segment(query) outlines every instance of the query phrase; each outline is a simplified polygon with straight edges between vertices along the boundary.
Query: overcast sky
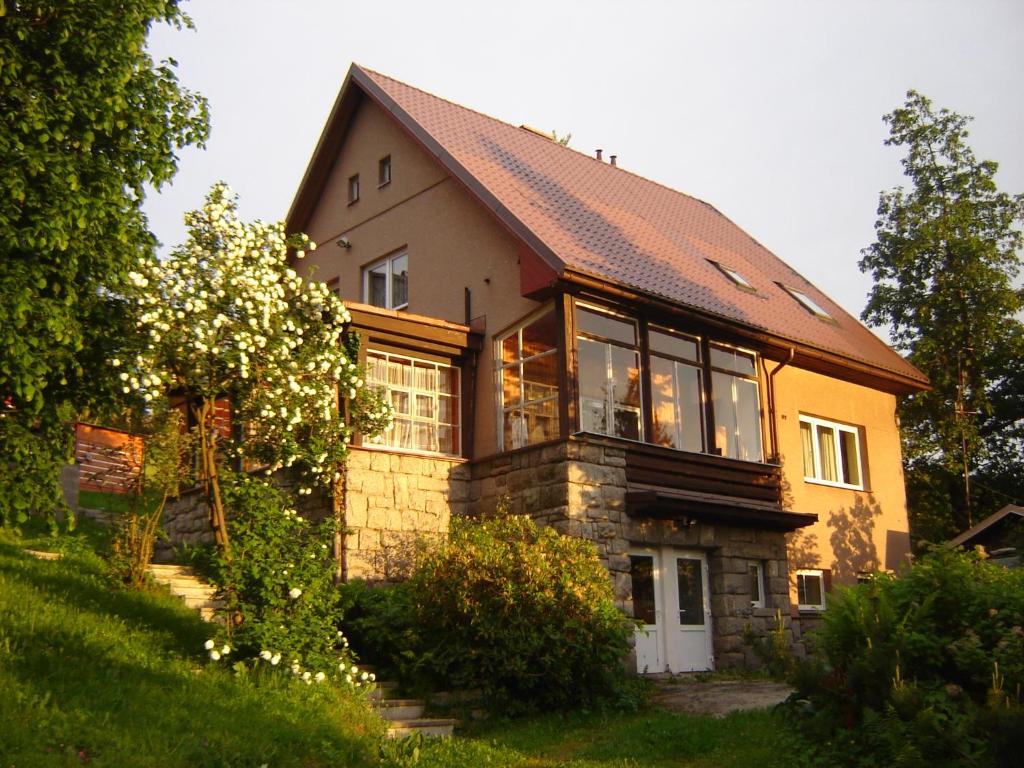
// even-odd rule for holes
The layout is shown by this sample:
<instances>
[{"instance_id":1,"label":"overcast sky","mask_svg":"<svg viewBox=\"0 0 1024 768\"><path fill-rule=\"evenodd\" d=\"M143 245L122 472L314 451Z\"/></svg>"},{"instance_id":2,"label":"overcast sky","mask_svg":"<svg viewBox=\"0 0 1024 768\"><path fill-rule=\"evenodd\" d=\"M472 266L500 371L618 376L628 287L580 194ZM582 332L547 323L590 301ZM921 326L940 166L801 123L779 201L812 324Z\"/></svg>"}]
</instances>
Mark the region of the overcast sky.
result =
<instances>
[{"instance_id":1,"label":"overcast sky","mask_svg":"<svg viewBox=\"0 0 1024 768\"><path fill-rule=\"evenodd\" d=\"M210 99L212 131L206 150L183 151L175 184L146 202L152 229L166 247L184 240L183 211L198 207L212 182L226 180L239 194L244 218L283 219L351 61L508 122L572 134L571 147L591 154L596 147L619 157L620 166L711 203L856 316L863 308L872 281L858 270L859 251L873 241L878 192L901 183L900 151L882 144L888 133L880 117L903 103L908 88L918 89L939 105L973 116L971 142L979 158L999 161L998 186L1010 193L1024 192L1024 3L1019 0L762 0L541 2L345 0L209 0L184 4L198 30L154 29L149 46L155 58L177 58L180 82Z\"/></svg>"}]
</instances>

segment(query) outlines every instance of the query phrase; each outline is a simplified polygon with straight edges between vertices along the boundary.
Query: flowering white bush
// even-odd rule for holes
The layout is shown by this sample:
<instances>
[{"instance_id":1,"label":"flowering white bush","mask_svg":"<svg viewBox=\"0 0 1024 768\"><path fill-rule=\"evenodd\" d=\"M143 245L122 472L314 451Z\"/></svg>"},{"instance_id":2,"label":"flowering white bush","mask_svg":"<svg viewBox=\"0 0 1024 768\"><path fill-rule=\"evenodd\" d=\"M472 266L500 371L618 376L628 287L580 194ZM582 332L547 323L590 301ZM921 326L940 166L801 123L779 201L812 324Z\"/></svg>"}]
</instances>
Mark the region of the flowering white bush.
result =
<instances>
[{"instance_id":1,"label":"flowering white bush","mask_svg":"<svg viewBox=\"0 0 1024 768\"><path fill-rule=\"evenodd\" d=\"M109 361L118 368L125 393L137 392L146 403L176 391L187 396L199 431L202 466L217 541L227 550L227 537L215 462L229 451L266 468L266 474L290 466L299 474L301 495L310 493L314 484L327 484L336 478L337 464L344 460L354 428L372 436L391 425L391 407L364 390L353 342L345 337L345 325L352 319L343 304L323 283L305 280L289 264L289 253L298 259L317 246L304 235L286 236L283 223L243 222L238 219L236 196L223 182L213 186L202 209L185 215L189 239L166 260L148 259L130 274L142 343L134 359ZM227 440L214 429L215 402L224 399L231 401L234 424L242 426L242 440ZM339 395L353 402L347 421L338 412Z\"/></svg>"}]
</instances>

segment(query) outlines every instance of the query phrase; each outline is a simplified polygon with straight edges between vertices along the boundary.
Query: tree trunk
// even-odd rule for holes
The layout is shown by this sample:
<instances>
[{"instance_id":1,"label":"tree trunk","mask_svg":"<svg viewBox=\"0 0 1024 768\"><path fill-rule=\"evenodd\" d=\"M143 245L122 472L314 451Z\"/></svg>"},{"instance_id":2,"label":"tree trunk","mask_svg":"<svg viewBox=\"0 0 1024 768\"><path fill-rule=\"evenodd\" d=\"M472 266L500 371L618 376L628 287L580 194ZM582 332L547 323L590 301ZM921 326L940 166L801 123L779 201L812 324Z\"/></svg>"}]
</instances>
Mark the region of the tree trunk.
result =
<instances>
[{"instance_id":1,"label":"tree trunk","mask_svg":"<svg viewBox=\"0 0 1024 768\"><path fill-rule=\"evenodd\" d=\"M214 421L214 400L207 398L202 398L199 404L191 407L196 418L200 439L200 464L201 480L207 505L210 523L217 545L226 559L230 559L230 545L217 468L217 459L216 452L217 434Z\"/></svg>"}]
</instances>

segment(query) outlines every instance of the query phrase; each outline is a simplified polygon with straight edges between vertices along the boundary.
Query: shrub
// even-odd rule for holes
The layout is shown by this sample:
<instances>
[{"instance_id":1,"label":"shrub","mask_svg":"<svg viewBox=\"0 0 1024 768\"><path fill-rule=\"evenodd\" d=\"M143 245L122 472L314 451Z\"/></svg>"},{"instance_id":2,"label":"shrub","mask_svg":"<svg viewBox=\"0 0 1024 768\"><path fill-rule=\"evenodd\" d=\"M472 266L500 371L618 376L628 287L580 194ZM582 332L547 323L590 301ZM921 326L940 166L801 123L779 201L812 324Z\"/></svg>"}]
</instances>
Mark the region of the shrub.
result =
<instances>
[{"instance_id":1,"label":"shrub","mask_svg":"<svg viewBox=\"0 0 1024 768\"><path fill-rule=\"evenodd\" d=\"M529 517L500 514L491 520L454 520L448 542L425 553L406 587L420 646L420 670L430 674L438 684L464 689L480 688L490 708L506 710L571 707L622 691L625 674L622 662L627 652L633 624L615 608L609 575L598 559L593 544L537 526Z\"/></svg>"},{"instance_id":2,"label":"shrub","mask_svg":"<svg viewBox=\"0 0 1024 768\"><path fill-rule=\"evenodd\" d=\"M987 563L978 553L959 553L946 548L933 550L900 578L877 576L866 584L838 591L823 618L816 645L821 656L798 669L793 681L813 716L807 725L848 745L838 764L858 765L975 764L1008 764L1024 750L1024 710L1020 693L1024 684L1024 571L1007 569Z\"/></svg>"},{"instance_id":3,"label":"shrub","mask_svg":"<svg viewBox=\"0 0 1024 768\"><path fill-rule=\"evenodd\" d=\"M408 685L414 685L418 677L415 650L419 645L419 633L416 629L409 590L405 583L374 587L361 580L354 580L340 586L344 633L358 657L376 667L380 676L387 679L401 679Z\"/></svg>"},{"instance_id":4,"label":"shrub","mask_svg":"<svg viewBox=\"0 0 1024 768\"><path fill-rule=\"evenodd\" d=\"M211 576L225 602L224 613L228 619L221 638L207 645L214 659L231 654L231 660L258 659L287 668L307 680L331 678L358 685L365 678L355 667L345 638L336 628L339 594L333 583L333 563L331 547L335 531L333 518L316 524L302 517L291 505L288 493L264 480L240 474L223 477L226 507L230 510L234 539L230 558L217 549L212 561Z\"/></svg>"}]
</instances>

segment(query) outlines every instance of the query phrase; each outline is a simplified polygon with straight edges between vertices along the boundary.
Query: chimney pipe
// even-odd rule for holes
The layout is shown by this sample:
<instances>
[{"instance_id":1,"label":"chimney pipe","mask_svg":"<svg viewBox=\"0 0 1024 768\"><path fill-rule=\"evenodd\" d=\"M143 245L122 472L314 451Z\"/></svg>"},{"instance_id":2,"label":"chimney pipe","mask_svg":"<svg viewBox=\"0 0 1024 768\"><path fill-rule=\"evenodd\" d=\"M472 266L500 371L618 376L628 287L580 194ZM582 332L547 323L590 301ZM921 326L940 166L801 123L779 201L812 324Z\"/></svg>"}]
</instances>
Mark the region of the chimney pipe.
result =
<instances>
[{"instance_id":1,"label":"chimney pipe","mask_svg":"<svg viewBox=\"0 0 1024 768\"><path fill-rule=\"evenodd\" d=\"M596 149L596 159L599 161L603 160L602 159L602 154L603 150L601 149Z\"/></svg>"},{"instance_id":2,"label":"chimney pipe","mask_svg":"<svg viewBox=\"0 0 1024 768\"><path fill-rule=\"evenodd\" d=\"M610 164L613 166L617 166L617 155L610 155Z\"/></svg>"}]
</instances>

